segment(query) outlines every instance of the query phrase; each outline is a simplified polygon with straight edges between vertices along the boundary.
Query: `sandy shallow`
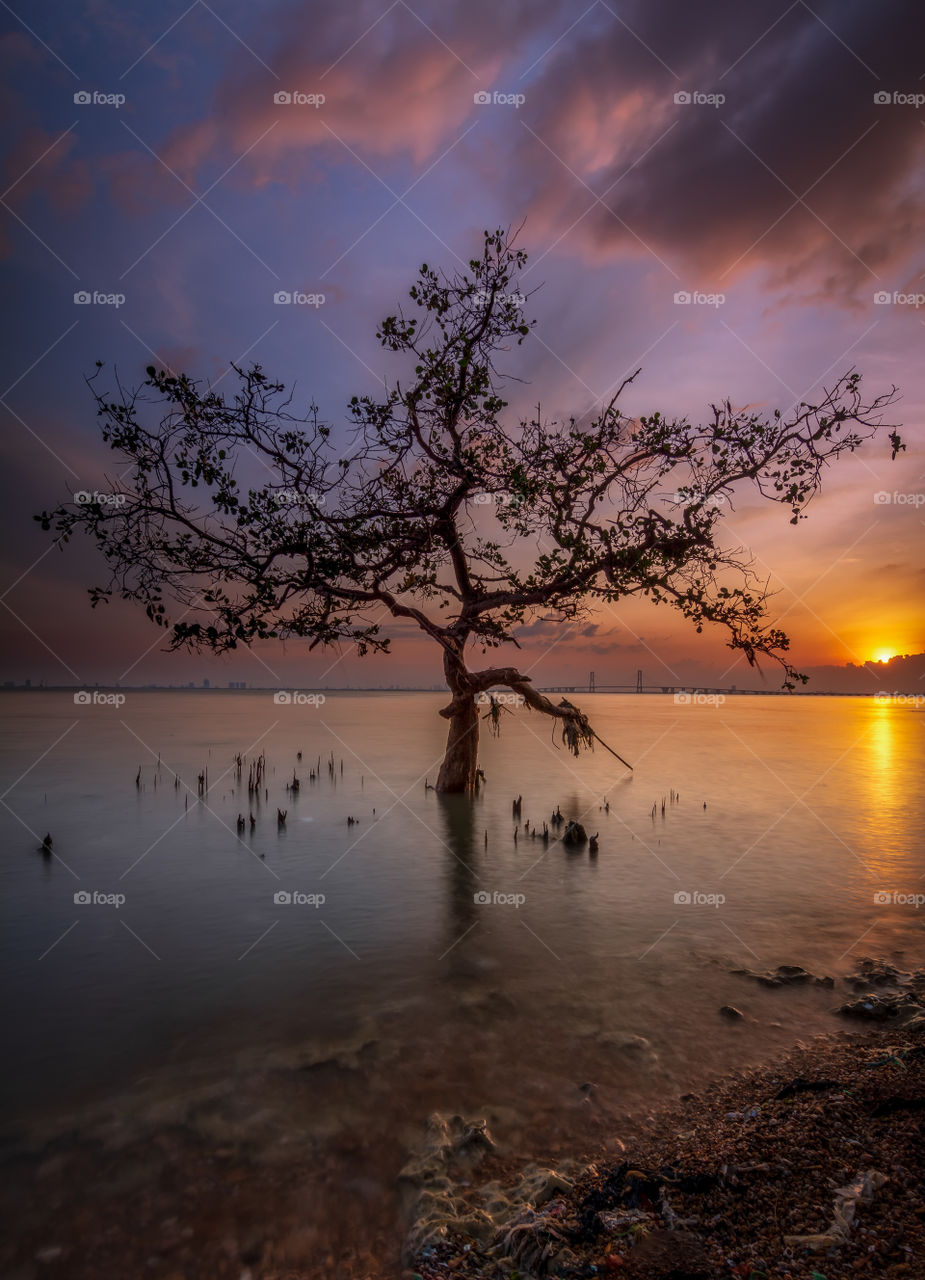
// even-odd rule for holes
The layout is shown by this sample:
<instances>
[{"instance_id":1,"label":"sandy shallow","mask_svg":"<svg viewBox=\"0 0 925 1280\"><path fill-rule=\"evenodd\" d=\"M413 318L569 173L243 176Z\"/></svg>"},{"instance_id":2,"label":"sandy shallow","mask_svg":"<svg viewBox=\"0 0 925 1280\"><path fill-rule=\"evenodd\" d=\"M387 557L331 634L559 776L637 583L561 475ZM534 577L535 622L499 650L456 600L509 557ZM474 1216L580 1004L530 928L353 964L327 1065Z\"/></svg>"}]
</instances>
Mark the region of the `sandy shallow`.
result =
<instances>
[{"instance_id":1,"label":"sandy shallow","mask_svg":"<svg viewBox=\"0 0 925 1280\"><path fill-rule=\"evenodd\" d=\"M410 1116L402 1143L344 1121L356 1112L354 1091L388 1087L375 1043L362 1038L335 1057L294 1062L257 1054L264 1067L220 1087L191 1073L185 1088L145 1105L145 1125L117 1099L46 1133L5 1134L0 1197L10 1228L0 1249L0 1274L11 1280L83 1280L150 1276L154 1280L307 1280L319 1276L374 1280L401 1276L580 1277L617 1273L656 1279L730 1276L838 1280L851 1275L925 1277L925 1220L921 1120L925 1097L924 978L879 965L836 996L861 1005L861 1018L832 1017L832 1031L761 1067L743 1067L687 1094L637 1106L616 1117L590 1080L576 1091L587 1126L568 1125L569 1140L540 1124L528 1144L507 1142L505 1108L431 1117ZM851 1227L819 1247L787 1239L831 1233L840 1189L859 1184ZM798 1014L797 987L777 993ZM741 976L743 1002L761 976ZM323 1107L305 1107L308 1096L325 1100Z\"/></svg>"}]
</instances>

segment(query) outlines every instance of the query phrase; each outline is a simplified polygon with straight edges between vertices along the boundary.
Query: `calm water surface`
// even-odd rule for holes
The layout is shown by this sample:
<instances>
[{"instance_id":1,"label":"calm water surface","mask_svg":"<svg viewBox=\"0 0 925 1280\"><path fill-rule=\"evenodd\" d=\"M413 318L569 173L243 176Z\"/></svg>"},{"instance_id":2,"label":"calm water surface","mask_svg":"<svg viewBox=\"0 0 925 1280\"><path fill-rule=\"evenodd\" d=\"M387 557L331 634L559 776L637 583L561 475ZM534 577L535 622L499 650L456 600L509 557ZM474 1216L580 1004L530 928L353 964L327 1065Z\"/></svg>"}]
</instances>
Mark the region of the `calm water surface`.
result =
<instances>
[{"instance_id":1,"label":"calm water surface","mask_svg":"<svg viewBox=\"0 0 925 1280\"><path fill-rule=\"evenodd\" d=\"M636 766L632 776L603 749L576 760L552 742L550 722L526 712L503 716L502 738L483 737L484 795L472 805L443 800L432 791L445 731L439 694L335 694L319 707L274 704L272 693L127 692L124 707L75 706L71 693L4 694L2 880L5 1058L3 1101L7 1128L95 1113L127 1127L209 1102L215 1130L245 1128L269 1156L296 1131L317 1144L354 1125L400 1147L430 1110L490 1108L510 1140L572 1141L589 1123L579 1084L597 1084L603 1127L611 1114L831 1027L836 994L822 989L769 991L728 971L793 963L836 976L852 971L861 955L904 952L907 965L922 963L924 908L874 897L923 891L925 713L862 699L734 697L721 706L675 704L670 696L585 696L578 699L603 737ZM511 801L519 794L525 821L541 825L556 806L601 836L598 858L514 833ZM266 794L247 798L247 765L266 752ZM748 1015L746 1024L728 1024L716 1010L728 1001ZM75 894L124 895L122 905L75 901ZM43 860L35 845L50 830L57 858ZM235 818L252 810L257 823L238 837ZM207 767L210 789L200 800L195 776ZM302 782L298 797L286 791L294 770ZM242 780L232 765L237 752L246 754ZM277 829L276 806L289 810L285 829Z\"/></svg>"}]
</instances>

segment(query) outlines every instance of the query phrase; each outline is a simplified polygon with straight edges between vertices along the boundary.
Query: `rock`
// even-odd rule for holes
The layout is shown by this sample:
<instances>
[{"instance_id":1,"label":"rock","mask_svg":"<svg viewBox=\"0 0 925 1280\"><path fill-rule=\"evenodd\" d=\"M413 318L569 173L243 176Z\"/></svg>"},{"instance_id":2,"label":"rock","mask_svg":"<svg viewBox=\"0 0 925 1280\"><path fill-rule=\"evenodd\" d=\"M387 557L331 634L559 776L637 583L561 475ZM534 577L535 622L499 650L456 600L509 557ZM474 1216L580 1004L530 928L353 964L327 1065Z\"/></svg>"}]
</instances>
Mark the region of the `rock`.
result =
<instances>
[{"instance_id":1,"label":"rock","mask_svg":"<svg viewBox=\"0 0 925 1280\"><path fill-rule=\"evenodd\" d=\"M835 982L834 978L828 976L822 977L815 976L800 966L788 965L780 965L774 972L759 973L746 968L736 969L729 971L735 975L747 977L765 986L774 988L793 985L816 985L834 989Z\"/></svg>"},{"instance_id":2,"label":"rock","mask_svg":"<svg viewBox=\"0 0 925 1280\"><path fill-rule=\"evenodd\" d=\"M782 965L777 968L775 975L783 984L801 984L813 981L813 976L800 966Z\"/></svg>"},{"instance_id":3,"label":"rock","mask_svg":"<svg viewBox=\"0 0 925 1280\"><path fill-rule=\"evenodd\" d=\"M835 1011L844 1016L875 1022L894 1021L896 1025L901 1026L920 1021L923 1010L915 997L907 993L894 993L887 995L870 994L847 1002Z\"/></svg>"},{"instance_id":4,"label":"rock","mask_svg":"<svg viewBox=\"0 0 925 1280\"><path fill-rule=\"evenodd\" d=\"M910 975L883 961L876 961L869 957L862 959L858 973L847 976L846 981L858 988L874 985L880 986L887 985L900 985L904 980L908 979Z\"/></svg>"},{"instance_id":5,"label":"rock","mask_svg":"<svg viewBox=\"0 0 925 1280\"><path fill-rule=\"evenodd\" d=\"M586 831L582 824L578 822L570 821L566 826L562 838L562 843L567 846L575 846L584 845L588 839Z\"/></svg>"},{"instance_id":6,"label":"rock","mask_svg":"<svg viewBox=\"0 0 925 1280\"><path fill-rule=\"evenodd\" d=\"M740 1020L745 1017L740 1010L733 1006L728 1005L724 1005L719 1008L719 1013L726 1018L730 1020Z\"/></svg>"},{"instance_id":7,"label":"rock","mask_svg":"<svg viewBox=\"0 0 925 1280\"><path fill-rule=\"evenodd\" d=\"M682 1230L673 1231L658 1229L643 1236L627 1255L621 1273L629 1280L637 1276L641 1280L709 1280L713 1270L708 1254L698 1238L688 1231Z\"/></svg>"},{"instance_id":8,"label":"rock","mask_svg":"<svg viewBox=\"0 0 925 1280\"><path fill-rule=\"evenodd\" d=\"M650 1042L645 1038L639 1035L620 1031L604 1031L597 1038L599 1043L602 1047L633 1055L643 1056L653 1054Z\"/></svg>"}]
</instances>

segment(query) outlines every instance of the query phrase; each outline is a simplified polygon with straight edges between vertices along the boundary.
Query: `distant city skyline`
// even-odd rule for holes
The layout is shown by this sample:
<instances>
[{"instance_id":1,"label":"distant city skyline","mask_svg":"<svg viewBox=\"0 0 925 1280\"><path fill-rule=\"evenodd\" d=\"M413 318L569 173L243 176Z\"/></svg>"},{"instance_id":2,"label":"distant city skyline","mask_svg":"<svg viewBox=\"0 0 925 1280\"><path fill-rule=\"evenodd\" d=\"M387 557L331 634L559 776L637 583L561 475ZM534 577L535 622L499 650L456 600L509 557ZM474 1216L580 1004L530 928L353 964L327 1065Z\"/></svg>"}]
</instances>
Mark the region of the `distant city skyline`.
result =
<instances>
[{"instance_id":1,"label":"distant city skyline","mask_svg":"<svg viewBox=\"0 0 925 1280\"><path fill-rule=\"evenodd\" d=\"M896 656L886 661L872 660L866 664L809 668L809 684L797 688L796 693L814 694L828 691L842 694L909 693L925 697L925 653ZM203 677L196 681L107 682L102 680L84 682L87 688L116 688L146 690L196 690L212 692L242 691L257 692L285 687L285 682L277 684L231 680L223 682L211 677ZM670 681L644 668L636 668L635 678L641 673L646 691L680 685L714 685L736 692L757 691L778 693L778 683L754 675L742 677L741 683L716 681L703 674ZM446 686L438 683L363 683L338 683L332 678L329 683L325 678L316 681L306 678L289 680L289 687L328 689L345 692L404 691L443 691ZM619 686L630 692L636 687L636 680L608 679L604 670L592 669L582 675L535 677L537 687L571 686L577 689L608 691L608 686ZM76 688L84 686L53 682L35 682L31 677L19 682L4 680L2 688Z\"/></svg>"}]
</instances>

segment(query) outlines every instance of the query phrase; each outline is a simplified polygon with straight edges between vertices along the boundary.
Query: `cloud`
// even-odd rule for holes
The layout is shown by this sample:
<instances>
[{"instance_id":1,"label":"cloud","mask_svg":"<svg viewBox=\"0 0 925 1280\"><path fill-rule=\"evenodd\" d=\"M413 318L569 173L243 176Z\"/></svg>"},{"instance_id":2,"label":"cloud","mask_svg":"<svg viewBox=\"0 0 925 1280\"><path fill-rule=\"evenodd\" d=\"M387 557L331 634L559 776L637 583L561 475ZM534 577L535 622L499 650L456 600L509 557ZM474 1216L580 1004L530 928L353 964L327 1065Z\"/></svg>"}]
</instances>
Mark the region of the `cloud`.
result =
<instances>
[{"instance_id":1,"label":"cloud","mask_svg":"<svg viewBox=\"0 0 925 1280\"><path fill-rule=\"evenodd\" d=\"M190 181L205 162L222 153L233 159L265 134L241 170L257 187L271 181L292 183L317 169L316 148L323 147L339 161L350 160L350 151L356 149L366 158L406 156L420 169L463 133L474 106L474 93L490 85L521 33L530 28L531 9L521 0L501 7L484 0L457 9L448 25L446 11L426 12L423 6L410 7L400 2L383 12L380 5L348 10L330 3L277 11L275 47L265 54L275 80L243 54L219 85L208 117L176 130L164 154L171 164ZM324 105L277 104L273 97L278 93L324 95Z\"/></svg>"},{"instance_id":2,"label":"cloud","mask_svg":"<svg viewBox=\"0 0 925 1280\"><path fill-rule=\"evenodd\" d=\"M898 2L873 11L869 6L817 4L817 15L798 4L768 31L787 6L743 6L719 0L693 7L678 0L655 5L638 2L621 11L638 41L621 24L577 33L546 62L528 97L538 110L525 120L508 168L510 189L530 192L531 234L538 218L546 235L571 230L567 245L598 259L620 251L663 261L684 275L684 284L731 282L744 271L760 265L778 288L815 298L841 297L897 270L916 227L921 233L923 200L919 174L925 139L918 112L911 105L875 105L874 92L921 91L919 52L907 35L912 6ZM722 106L674 103L677 91L725 95Z\"/></svg>"},{"instance_id":3,"label":"cloud","mask_svg":"<svg viewBox=\"0 0 925 1280\"><path fill-rule=\"evenodd\" d=\"M50 133L37 126L27 126L21 130L14 145L5 155L3 161L4 186L7 190L6 201L15 208L23 208L31 197L37 194L43 195L57 214L74 214L86 206L93 194L93 182L89 166L85 160L73 154L78 144L74 134Z\"/></svg>"},{"instance_id":4,"label":"cloud","mask_svg":"<svg viewBox=\"0 0 925 1280\"><path fill-rule=\"evenodd\" d=\"M528 213L531 241L555 241L590 260L636 257L688 286L727 286L757 267L778 291L815 302L868 294L901 269L924 219L920 173L925 138L917 109L905 104L876 105L874 92L921 91L917 44L908 38L912 4L897 0L880 7L819 0L814 13L807 5L742 6L729 0L711 0L693 8L684 0L623 5L619 21L599 5L569 31L556 3L502 6L480 1L449 11L404 6L346 14L329 5L278 11L275 48L265 53L277 81L244 52L221 80L207 117L175 130L165 150L166 159L190 182L206 164L229 163L262 138L237 169L234 180L260 186L272 181L296 186L338 163L377 168L376 160L405 158L419 174L475 125L454 159L471 167L474 181L500 191L513 221ZM523 91L522 109L473 106L474 90ZM274 104L277 89L326 95L323 107ZM725 96L721 106L675 103L678 91ZM520 70L528 51L537 65Z\"/></svg>"}]
</instances>

